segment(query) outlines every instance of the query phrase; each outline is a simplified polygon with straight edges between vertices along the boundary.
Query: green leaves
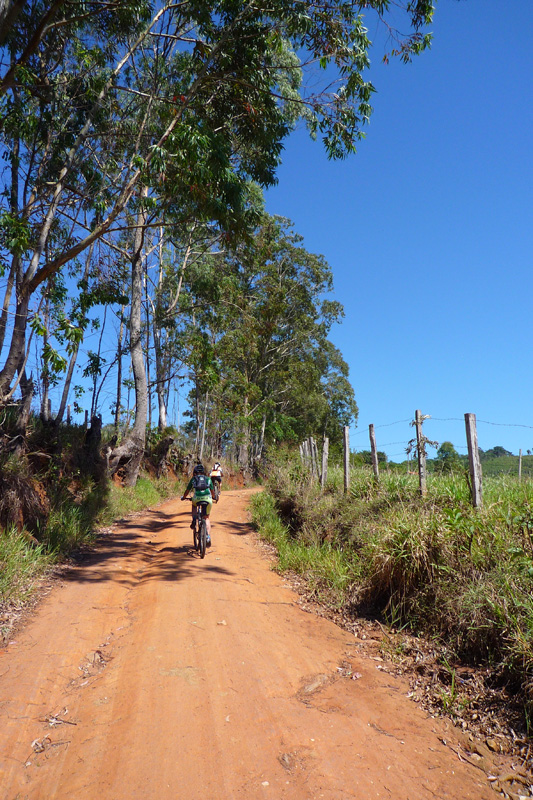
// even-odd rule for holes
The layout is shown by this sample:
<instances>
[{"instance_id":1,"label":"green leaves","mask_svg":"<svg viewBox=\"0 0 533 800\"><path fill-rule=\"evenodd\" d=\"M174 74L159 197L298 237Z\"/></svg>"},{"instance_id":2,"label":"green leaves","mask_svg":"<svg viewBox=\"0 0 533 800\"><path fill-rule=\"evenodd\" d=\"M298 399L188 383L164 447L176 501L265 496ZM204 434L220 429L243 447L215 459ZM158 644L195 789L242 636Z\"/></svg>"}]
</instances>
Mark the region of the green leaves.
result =
<instances>
[{"instance_id":1,"label":"green leaves","mask_svg":"<svg viewBox=\"0 0 533 800\"><path fill-rule=\"evenodd\" d=\"M22 256L29 250L31 241L31 230L27 220L23 219L19 216L7 211L0 212L0 247L3 247L15 256Z\"/></svg>"},{"instance_id":2,"label":"green leaves","mask_svg":"<svg viewBox=\"0 0 533 800\"><path fill-rule=\"evenodd\" d=\"M50 371L57 374L66 370L67 362L65 358L58 353L59 352L47 342L43 345L42 359L45 366Z\"/></svg>"}]
</instances>

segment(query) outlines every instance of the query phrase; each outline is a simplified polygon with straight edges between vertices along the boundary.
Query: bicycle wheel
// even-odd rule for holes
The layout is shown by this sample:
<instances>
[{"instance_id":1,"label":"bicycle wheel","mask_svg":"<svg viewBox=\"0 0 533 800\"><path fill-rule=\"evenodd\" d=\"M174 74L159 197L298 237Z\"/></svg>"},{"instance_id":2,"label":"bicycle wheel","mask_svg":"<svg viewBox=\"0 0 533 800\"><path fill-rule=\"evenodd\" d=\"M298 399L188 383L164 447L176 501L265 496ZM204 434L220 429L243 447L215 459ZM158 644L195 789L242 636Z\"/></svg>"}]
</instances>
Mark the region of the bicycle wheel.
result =
<instances>
[{"instance_id":1,"label":"bicycle wheel","mask_svg":"<svg viewBox=\"0 0 533 800\"><path fill-rule=\"evenodd\" d=\"M200 524L199 537L199 550L202 560L205 556L206 550L207 534L206 523L203 518Z\"/></svg>"},{"instance_id":2,"label":"bicycle wheel","mask_svg":"<svg viewBox=\"0 0 533 800\"><path fill-rule=\"evenodd\" d=\"M220 492L218 481L215 481L214 484L214 491L215 495L214 499L215 503L218 503Z\"/></svg>"}]
</instances>

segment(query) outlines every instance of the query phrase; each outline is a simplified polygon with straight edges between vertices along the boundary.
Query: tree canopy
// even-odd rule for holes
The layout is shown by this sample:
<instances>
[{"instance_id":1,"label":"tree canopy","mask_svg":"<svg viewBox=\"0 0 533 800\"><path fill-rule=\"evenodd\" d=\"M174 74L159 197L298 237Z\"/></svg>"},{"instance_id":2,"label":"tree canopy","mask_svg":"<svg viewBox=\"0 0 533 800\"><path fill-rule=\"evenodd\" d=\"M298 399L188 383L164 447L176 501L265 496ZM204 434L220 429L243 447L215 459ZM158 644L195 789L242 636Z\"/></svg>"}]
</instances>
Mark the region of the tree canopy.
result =
<instances>
[{"instance_id":1,"label":"tree canopy","mask_svg":"<svg viewBox=\"0 0 533 800\"><path fill-rule=\"evenodd\" d=\"M144 402L153 380L147 351L153 346L160 415L164 406L164 371L190 359L198 396L230 400L221 387L235 385L247 400L238 413L243 448L251 449L252 420L261 417L262 441L271 436L297 436L310 427L324 431L355 412L344 360L327 339L327 329L341 314L338 305L317 299L332 280L320 257L305 254L283 223L263 218L259 189L275 183L284 140L301 120L333 159L352 154L370 116L373 86L367 78L370 47L364 15L387 27L392 55L406 61L427 47L433 8L430 0L382 0L248 3L226 0L206 4L188 0L182 3L112 0L104 5L88 0L9 0L0 7L0 144L4 163L0 201L0 273L4 289L0 325L0 408L19 395L26 410L39 381L45 417L47 393L65 370L64 408L79 351L88 332L107 320L107 309L119 319L117 355L109 363L99 348L90 350L83 370L94 380L92 410L98 407L97 379L115 364L120 374L124 350L131 352L137 413L134 427L141 450L150 402ZM217 307L216 316L200 310L201 282ZM172 316L185 314L184 301L194 306L192 324L176 324ZM40 369L28 375L32 343L38 342ZM223 276L223 286L207 281L210 268ZM158 274L153 291L147 289L150 269ZM117 387L116 414L122 401Z\"/></svg>"}]
</instances>

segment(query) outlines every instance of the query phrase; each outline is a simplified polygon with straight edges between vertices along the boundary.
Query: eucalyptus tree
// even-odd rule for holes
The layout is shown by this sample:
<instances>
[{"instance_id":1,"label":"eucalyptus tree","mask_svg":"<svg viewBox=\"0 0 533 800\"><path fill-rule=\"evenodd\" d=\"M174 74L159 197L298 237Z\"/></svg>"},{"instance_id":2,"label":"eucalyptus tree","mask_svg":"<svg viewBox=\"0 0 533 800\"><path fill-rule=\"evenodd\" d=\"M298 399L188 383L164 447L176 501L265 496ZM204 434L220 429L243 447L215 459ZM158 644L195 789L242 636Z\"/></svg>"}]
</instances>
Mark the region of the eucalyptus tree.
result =
<instances>
[{"instance_id":1,"label":"eucalyptus tree","mask_svg":"<svg viewBox=\"0 0 533 800\"><path fill-rule=\"evenodd\" d=\"M153 264L147 271L146 304L146 319L150 329L153 346L155 381L158 411L158 429L161 433L167 426L167 408L171 385L176 381L184 369L190 349L188 340L187 325L192 313L186 288L190 274L196 274L198 266L215 257L221 236L212 226L195 223L179 227L171 225L167 219L167 225L160 228L157 248L154 252ZM211 290L207 293L205 283L201 303L216 302Z\"/></svg>"},{"instance_id":2,"label":"eucalyptus tree","mask_svg":"<svg viewBox=\"0 0 533 800\"><path fill-rule=\"evenodd\" d=\"M342 305L326 298L332 287L332 272L323 257L308 252L287 219L265 215L251 239L225 254L209 257L195 276L189 276L186 288L195 317L191 345L195 368L191 396L197 428L207 429L212 451L219 452L221 447L232 448L241 464L247 465L253 457L259 457L266 442L276 439L293 440L312 433L321 433L339 438L342 424L347 424L358 414L352 388L349 383L347 367L339 352L327 339L330 326L342 316ZM201 303L208 296L216 298L215 302Z\"/></svg>"},{"instance_id":3,"label":"eucalyptus tree","mask_svg":"<svg viewBox=\"0 0 533 800\"><path fill-rule=\"evenodd\" d=\"M258 220L249 196L250 179L266 187L274 182L283 142L298 118L305 118L312 135L321 137L329 155L337 159L353 151L371 111L372 85L364 79L370 45L361 11L377 13L391 28L388 0L305 2L274 0L268 4L223 0L209 4L193 2L151 4L118 0L103 4L73 0L48 4L36 0L7 5L6 34L0 42L0 93L1 143L9 166L0 218L0 254L7 277L4 308L11 309L12 326L4 325L6 338L0 366L0 405L10 401L18 381L23 386L27 323L36 309L34 299L39 289L100 238L110 238L133 217L136 231L150 222L160 224L153 207L164 208L185 226L195 221L214 223L230 242ZM405 59L425 48L430 40L423 30L433 14L431 0L405 0L403 8L412 32L398 41L393 50ZM142 234L132 234L131 272L138 275ZM146 391L136 336L131 351L139 374L138 391ZM136 276L131 295L139 290ZM140 307L132 296L132 308Z\"/></svg>"}]
</instances>

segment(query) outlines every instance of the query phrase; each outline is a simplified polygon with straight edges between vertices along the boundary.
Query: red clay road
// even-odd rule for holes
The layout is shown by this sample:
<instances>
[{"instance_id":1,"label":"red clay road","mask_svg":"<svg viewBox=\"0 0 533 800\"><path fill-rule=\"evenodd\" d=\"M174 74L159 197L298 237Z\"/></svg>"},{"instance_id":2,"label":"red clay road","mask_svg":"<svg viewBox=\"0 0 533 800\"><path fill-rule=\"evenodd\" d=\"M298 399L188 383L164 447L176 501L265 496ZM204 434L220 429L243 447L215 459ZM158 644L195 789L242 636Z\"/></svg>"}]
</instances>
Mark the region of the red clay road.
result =
<instances>
[{"instance_id":1,"label":"red clay road","mask_svg":"<svg viewBox=\"0 0 533 800\"><path fill-rule=\"evenodd\" d=\"M137 517L121 521L85 559L67 572L0 656L0 797L5 800L376 800L495 800L485 773L463 760L440 740L450 738L450 730L406 698L407 684L377 669L377 662L359 655L353 635L299 607L297 597L262 554L247 522L248 490L224 492L213 512L213 546L202 561L191 549L190 506L175 500Z\"/></svg>"}]
</instances>

